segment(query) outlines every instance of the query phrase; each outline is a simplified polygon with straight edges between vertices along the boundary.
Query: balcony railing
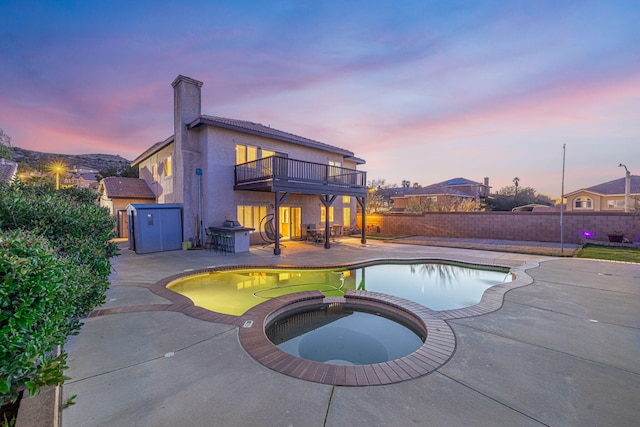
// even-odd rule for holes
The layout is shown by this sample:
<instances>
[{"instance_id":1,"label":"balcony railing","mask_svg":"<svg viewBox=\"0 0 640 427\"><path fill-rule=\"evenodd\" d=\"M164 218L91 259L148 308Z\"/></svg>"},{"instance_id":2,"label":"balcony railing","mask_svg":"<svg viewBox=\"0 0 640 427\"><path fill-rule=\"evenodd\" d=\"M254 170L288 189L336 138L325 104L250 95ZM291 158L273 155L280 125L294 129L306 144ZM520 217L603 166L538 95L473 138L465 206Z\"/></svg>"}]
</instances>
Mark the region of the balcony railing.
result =
<instances>
[{"instance_id":1,"label":"balcony railing","mask_svg":"<svg viewBox=\"0 0 640 427\"><path fill-rule=\"evenodd\" d=\"M335 187L346 189L351 188L366 191L366 172L357 170L317 163L297 160L279 156L271 156L235 166L235 185L237 189L246 186L254 187L260 184L273 187L278 185L297 186L311 190L316 187L320 188Z\"/></svg>"}]
</instances>

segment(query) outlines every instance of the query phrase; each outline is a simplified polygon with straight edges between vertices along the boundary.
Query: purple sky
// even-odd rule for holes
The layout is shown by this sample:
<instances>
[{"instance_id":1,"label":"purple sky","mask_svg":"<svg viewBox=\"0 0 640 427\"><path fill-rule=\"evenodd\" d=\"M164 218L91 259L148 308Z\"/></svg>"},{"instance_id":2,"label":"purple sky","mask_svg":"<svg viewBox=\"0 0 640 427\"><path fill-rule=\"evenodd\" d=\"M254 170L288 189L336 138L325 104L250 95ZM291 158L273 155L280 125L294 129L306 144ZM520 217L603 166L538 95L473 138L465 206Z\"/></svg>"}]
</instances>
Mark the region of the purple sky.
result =
<instances>
[{"instance_id":1,"label":"purple sky","mask_svg":"<svg viewBox=\"0 0 640 427\"><path fill-rule=\"evenodd\" d=\"M368 180L385 179L389 185L406 180L426 185L458 176L478 181L489 176L494 190L511 184L517 175L521 185L554 197L560 197L563 143L566 147L565 192L625 176L621 161L636 175L640 174L640 4L637 0L525 1L221 1L0 1L0 127L12 137L12 145L33 150L67 154L110 153L133 159L154 143L172 135L173 81L179 73L203 81L203 113L253 121L348 149L367 161Z\"/></svg>"}]
</instances>

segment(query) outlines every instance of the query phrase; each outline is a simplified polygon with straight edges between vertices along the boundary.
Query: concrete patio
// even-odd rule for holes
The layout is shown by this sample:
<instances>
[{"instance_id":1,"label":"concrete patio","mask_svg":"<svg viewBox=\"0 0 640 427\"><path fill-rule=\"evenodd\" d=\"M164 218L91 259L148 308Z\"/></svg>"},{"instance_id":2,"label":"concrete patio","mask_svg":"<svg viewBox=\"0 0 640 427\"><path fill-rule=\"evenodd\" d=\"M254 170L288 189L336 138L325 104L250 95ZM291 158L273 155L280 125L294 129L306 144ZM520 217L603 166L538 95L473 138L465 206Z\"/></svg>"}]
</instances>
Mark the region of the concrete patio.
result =
<instances>
[{"instance_id":1,"label":"concrete patio","mask_svg":"<svg viewBox=\"0 0 640 427\"><path fill-rule=\"evenodd\" d=\"M275 257L271 248L252 247L250 253L226 256L209 251L176 251L136 256L121 243L122 255L114 259L114 272L103 310L126 307L122 312L86 318L80 335L68 339L69 379L63 387L63 401L76 394L75 404L62 411L62 426L406 426L410 425L453 426L481 425L492 426L636 426L640 415L640 265L467 249L373 242L362 247L356 239L341 239L328 250L316 245L291 242ZM148 309L149 305L166 306L171 302L151 292L148 287L161 279L184 272L225 265L333 265L372 259L403 259L408 258L436 258L513 267L519 277L533 283L507 292L500 310L479 316L447 320L456 337L456 348L450 360L434 372L419 378L385 386L343 387L307 382L269 370L248 355L239 343L238 327L195 319L180 312Z\"/></svg>"}]
</instances>

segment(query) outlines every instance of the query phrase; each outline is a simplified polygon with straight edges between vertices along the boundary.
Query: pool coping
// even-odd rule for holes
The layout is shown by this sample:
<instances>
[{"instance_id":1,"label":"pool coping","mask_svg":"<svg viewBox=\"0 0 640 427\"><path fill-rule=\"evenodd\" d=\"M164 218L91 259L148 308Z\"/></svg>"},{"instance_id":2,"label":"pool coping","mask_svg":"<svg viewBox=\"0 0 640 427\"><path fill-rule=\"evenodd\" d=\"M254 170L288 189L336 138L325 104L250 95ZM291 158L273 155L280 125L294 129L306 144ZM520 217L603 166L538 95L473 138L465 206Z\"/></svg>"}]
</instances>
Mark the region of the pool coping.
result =
<instances>
[{"instance_id":1,"label":"pool coping","mask_svg":"<svg viewBox=\"0 0 640 427\"><path fill-rule=\"evenodd\" d=\"M140 286L169 301L169 303L118 307L93 310L87 318L113 314L155 311L167 311L178 312L203 321L232 325L239 328L238 336L243 349L257 361L268 368L286 375L309 381L344 386L367 386L388 384L410 380L433 372L449 361L456 349L455 334L446 322L450 320L478 316L492 312L500 308L508 291L531 284L533 280L525 271L550 258L535 259L516 267L494 264L475 263L447 258L377 258L360 262L328 265L304 266L286 264L272 265L229 265L189 271L170 276L153 283L127 283L128 286ZM269 341L264 330L266 320L275 312L290 304L309 301L315 304L337 298L341 302L343 297L326 297L319 291L311 291L286 295L268 300L255 306L240 316L236 316L214 312L194 305L190 299L166 288L171 282L189 277L213 272L252 268L269 269L309 269L356 268L378 264L382 262L399 263L441 263L492 269L504 269L514 274L514 279L510 282L495 285L486 290L478 304L460 309L434 311L420 304L390 295L368 291L348 290L344 297L366 305L384 304L386 310L395 309L410 313L422 321L427 331L427 338L423 346L413 353L402 358L379 364L354 366L332 365L298 358L282 351Z\"/></svg>"}]
</instances>

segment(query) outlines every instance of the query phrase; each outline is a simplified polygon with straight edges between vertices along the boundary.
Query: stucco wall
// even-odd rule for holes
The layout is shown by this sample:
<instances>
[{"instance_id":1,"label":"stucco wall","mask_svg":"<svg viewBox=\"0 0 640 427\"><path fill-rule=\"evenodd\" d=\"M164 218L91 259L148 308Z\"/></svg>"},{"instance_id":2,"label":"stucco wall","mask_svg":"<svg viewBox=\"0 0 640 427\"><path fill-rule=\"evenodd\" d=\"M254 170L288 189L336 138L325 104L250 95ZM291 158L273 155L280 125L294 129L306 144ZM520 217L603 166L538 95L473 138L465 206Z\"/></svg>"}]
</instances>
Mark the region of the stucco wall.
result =
<instances>
[{"instance_id":1,"label":"stucco wall","mask_svg":"<svg viewBox=\"0 0 640 427\"><path fill-rule=\"evenodd\" d=\"M175 165L174 152L175 144L172 143L143 161L139 165L139 176L146 181L150 188L156 196L158 203L174 203L173 178L175 171ZM164 175L164 164L170 156L172 157L173 167L172 175L168 176ZM154 166L157 168L157 179L154 181L152 171ZM145 203L153 203L151 200Z\"/></svg>"},{"instance_id":2,"label":"stucco wall","mask_svg":"<svg viewBox=\"0 0 640 427\"><path fill-rule=\"evenodd\" d=\"M472 213L428 213L421 215L412 215L408 214L394 215L367 214L366 219L367 230L372 231L379 227L382 233L401 235L415 235L435 237L474 238L553 242L560 242L560 213L514 212L474 212ZM592 233L591 240L608 240L607 234L615 230L622 230L627 238L633 242L638 242L640 238L640 219L634 217L633 214L600 212L596 213L583 213L565 212L564 217L564 239L566 243L580 243L584 236L584 231ZM361 225L361 215L358 213L358 224Z\"/></svg>"},{"instance_id":3,"label":"stucco wall","mask_svg":"<svg viewBox=\"0 0 640 427\"><path fill-rule=\"evenodd\" d=\"M234 167L236 160L236 144L251 145L266 150L287 153L290 158L321 163L325 163L329 160L341 161L340 155L284 142L209 126L200 131L200 149L206 159L206 168L203 168L203 194L205 227L220 225L227 219L236 219L238 205L265 205L269 214L274 212L275 194L250 191L237 191L233 190L234 180ZM314 223L320 225L320 198L316 195L290 194L282 206L302 207L302 224ZM344 204L341 196L333 203L335 223L343 224L342 213L343 206L351 207L351 224L355 223L356 201L352 196L350 203Z\"/></svg>"}]
</instances>

